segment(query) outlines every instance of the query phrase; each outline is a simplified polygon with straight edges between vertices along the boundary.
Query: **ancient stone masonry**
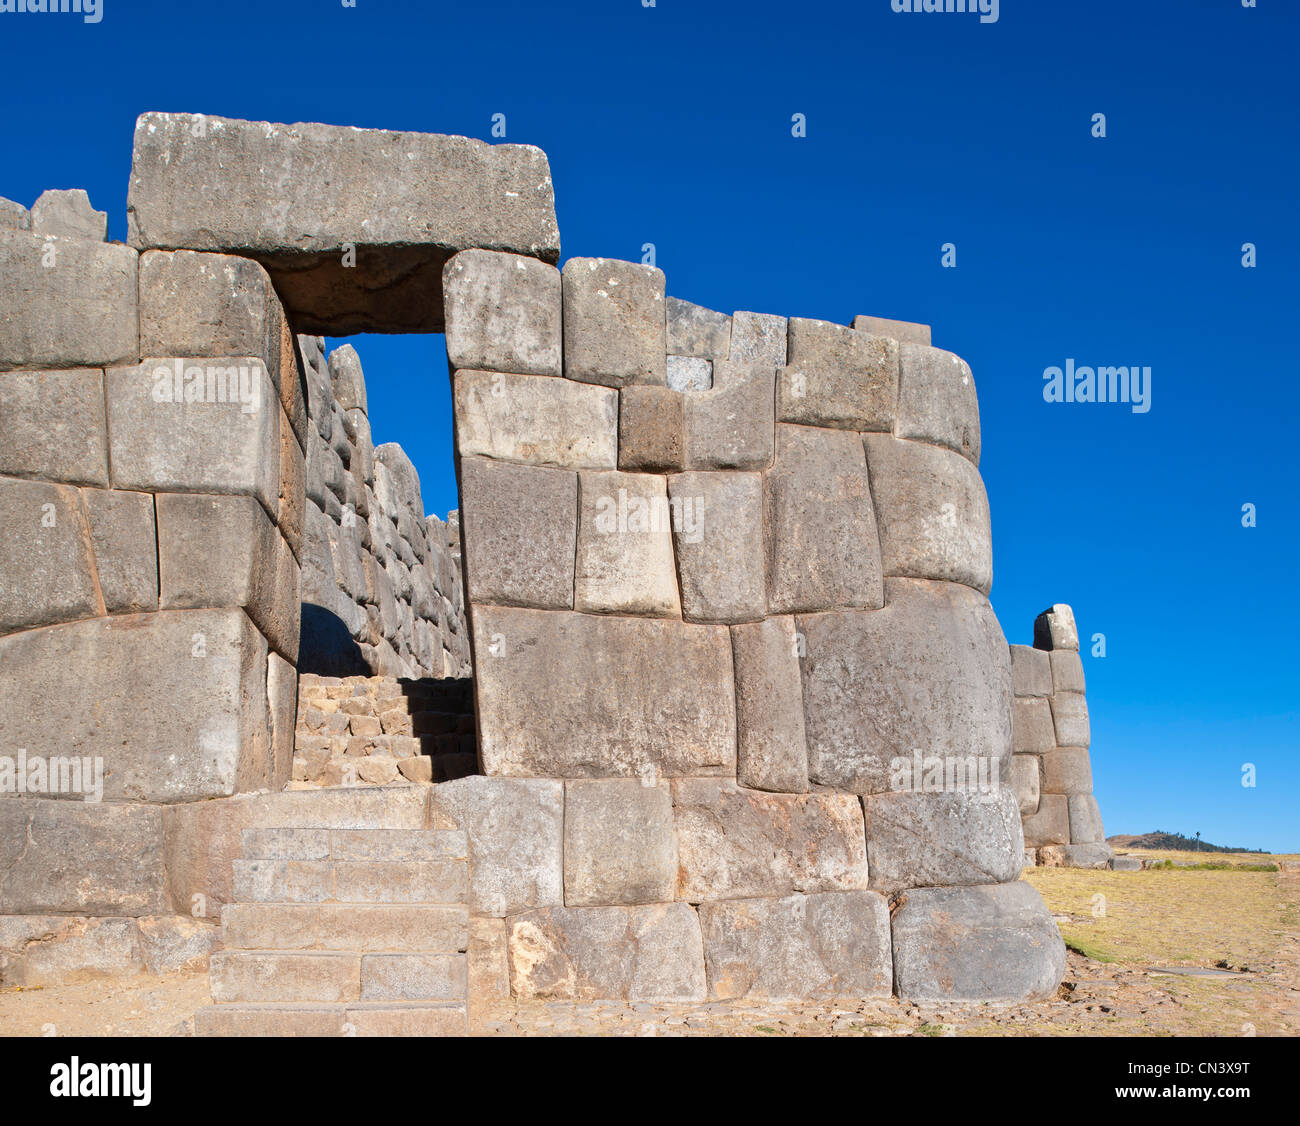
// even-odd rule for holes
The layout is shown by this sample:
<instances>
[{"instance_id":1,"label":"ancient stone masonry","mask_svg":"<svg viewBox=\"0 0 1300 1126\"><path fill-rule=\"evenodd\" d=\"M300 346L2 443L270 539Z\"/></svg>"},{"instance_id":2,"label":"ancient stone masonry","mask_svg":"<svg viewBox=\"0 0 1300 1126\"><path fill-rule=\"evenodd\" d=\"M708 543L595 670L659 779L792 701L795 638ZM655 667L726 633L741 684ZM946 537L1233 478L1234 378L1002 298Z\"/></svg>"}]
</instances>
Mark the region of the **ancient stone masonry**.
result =
<instances>
[{"instance_id":1,"label":"ancient stone masonry","mask_svg":"<svg viewBox=\"0 0 1300 1126\"><path fill-rule=\"evenodd\" d=\"M465 629L457 512L445 521L424 514L418 474L400 446L393 443L373 447L364 378L359 358L350 344L336 349L326 359L320 338L300 336L298 341L306 372L309 400L303 537L301 670L322 675L469 676L469 640Z\"/></svg>"},{"instance_id":2,"label":"ancient stone masonry","mask_svg":"<svg viewBox=\"0 0 1300 1126\"><path fill-rule=\"evenodd\" d=\"M1014 691L1012 776L1021 811L1028 863L1056 867L1107 867L1114 855L1106 841L1093 787L1089 750L1090 728L1077 629L1071 607L1058 603L1035 619L1033 647L1013 644L1010 648Z\"/></svg>"}]
</instances>

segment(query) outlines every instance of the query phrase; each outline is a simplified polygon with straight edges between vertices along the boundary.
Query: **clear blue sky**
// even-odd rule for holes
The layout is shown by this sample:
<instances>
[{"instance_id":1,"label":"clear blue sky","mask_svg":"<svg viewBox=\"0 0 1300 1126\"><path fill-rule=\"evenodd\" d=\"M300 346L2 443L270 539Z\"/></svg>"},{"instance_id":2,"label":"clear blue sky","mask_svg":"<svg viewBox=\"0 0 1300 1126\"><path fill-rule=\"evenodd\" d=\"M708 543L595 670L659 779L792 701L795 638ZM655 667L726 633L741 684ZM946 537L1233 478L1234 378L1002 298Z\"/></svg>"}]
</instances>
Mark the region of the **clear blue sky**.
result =
<instances>
[{"instance_id":1,"label":"clear blue sky","mask_svg":"<svg viewBox=\"0 0 1300 1126\"><path fill-rule=\"evenodd\" d=\"M0 14L7 112L0 116L0 194L30 204L43 188L83 186L109 215L110 238L123 238L133 119L147 109L489 136L492 114L506 113L508 140L542 145L552 160L564 254L635 258L653 241L673 294L724 310L745 309L844 321L862 312L933 323L935 343L964 355L977 376L995 541L994 603L1010 640L1029 642L1034 614L1055 600L1073 603L1083 634L1106 634L1106 659L1086 657L1096 786L1108 833L1178 829L1220 843L1300 851L1295 562L1300 542L1297 497L1297 218L1300 4L1270 0L1245 10L1239 0L1002 0L996 24L957 14L893 14L888 0L828 2L579 0L562 4L499 0L436 4L374 0L234 0L216 5L104 0L103 22L86 26L74 16ZM454 506L447 379L440 337L360 340L376 441L400 440L421 471L429 511ZM1082 364L1151 365L1154 406L1142 416L1121 405L1045 404L1041 373L1070 357ZM1241 268L1242 243L1258 244L1258 268ZM940 245L957 245L957 268L940 268ZM1091 137L1092 114L1107 114L1107 139ZM807 138L790 136L793 113L807 115ZM1244 762L1257 765L1257 788L1240 786ZM1240 526L1244 503L1257 505L1258 527Z\"/></svg>"}]
</instances>

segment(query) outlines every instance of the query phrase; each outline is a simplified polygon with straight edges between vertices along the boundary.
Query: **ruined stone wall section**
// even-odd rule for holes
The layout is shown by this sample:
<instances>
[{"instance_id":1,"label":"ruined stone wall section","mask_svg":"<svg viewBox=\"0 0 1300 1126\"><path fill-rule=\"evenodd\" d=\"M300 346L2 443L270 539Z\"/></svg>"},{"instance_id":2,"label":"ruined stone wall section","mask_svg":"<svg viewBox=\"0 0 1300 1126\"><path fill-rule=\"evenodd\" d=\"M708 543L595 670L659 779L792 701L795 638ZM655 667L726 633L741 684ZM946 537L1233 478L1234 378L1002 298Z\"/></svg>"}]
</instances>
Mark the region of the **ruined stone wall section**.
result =
<instances>
[{"instance_id":1,"label":"ruined stone wall section","mask_svg":"<svg viewBox=\"0 0 1300 1126\"><path fill-rule=\"evenodd\" d=\"M1013 717L1013 778L1021 812L1028 862L1046 866L1105 867L1113 854L1105 838L1101 817L1094 794L1090 758L1090 727L1077 629L1071 607L1057 603L1034 621L1034 646L1012 645L1010 649L1015 697Z\"/></svg>"},{"instance_id":2,"label":"ruined stone wall section","mask_svg":"<svg viewBox=\"0 0 1300 1126\"><path fill-rule=\"evenodd\" d=\"M465 626L457 512L446 520L424 515L418 474L399 444L373 446L364 377L357 351L347 344L325 356L320 337L297 338L306 368L310 402L306 472L305 549L302 590L304 606L301 669L333 677L374 674L392 677L464 677L470 674L468 631Z\"/></svg>"}]
</instances>

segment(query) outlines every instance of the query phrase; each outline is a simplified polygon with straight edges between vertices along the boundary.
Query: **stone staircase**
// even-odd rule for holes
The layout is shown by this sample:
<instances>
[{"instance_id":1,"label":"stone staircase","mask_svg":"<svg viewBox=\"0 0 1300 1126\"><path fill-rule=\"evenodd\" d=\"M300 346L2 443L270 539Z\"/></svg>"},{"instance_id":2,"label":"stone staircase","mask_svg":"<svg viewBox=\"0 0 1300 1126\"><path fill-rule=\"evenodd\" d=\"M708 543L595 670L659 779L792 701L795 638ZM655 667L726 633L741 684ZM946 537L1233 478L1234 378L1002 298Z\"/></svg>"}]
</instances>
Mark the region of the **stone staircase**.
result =
<instances>
[{"instance_id":1,"label":"stone staircase","mask_svg":"<svg viewBox=\"0 0 1300 1126\"><path fill-rule=\"evenodd\" d=\"M441 1036L467 1033L468 862L465 833L428 828L428 787L404 785L380 789L289 792L261 797L254 826L242 831L242 858L234 861L234 900L222 909L223 949L211 955L210 984L214 1004L195 1013L195 1033L202 1036Z\"/></svg>"}]
</instances>

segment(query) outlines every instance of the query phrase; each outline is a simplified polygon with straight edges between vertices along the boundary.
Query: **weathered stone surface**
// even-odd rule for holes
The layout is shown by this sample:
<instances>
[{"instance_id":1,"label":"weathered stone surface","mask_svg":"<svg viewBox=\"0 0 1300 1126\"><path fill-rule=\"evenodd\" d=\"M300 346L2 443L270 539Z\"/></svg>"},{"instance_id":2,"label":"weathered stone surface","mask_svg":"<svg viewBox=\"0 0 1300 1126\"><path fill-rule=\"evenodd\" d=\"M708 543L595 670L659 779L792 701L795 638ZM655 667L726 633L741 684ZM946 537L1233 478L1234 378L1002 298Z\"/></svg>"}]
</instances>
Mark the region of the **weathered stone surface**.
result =
<instances>
[{"instance_id":1,"label":"weathered stone surface","mask_svg":"<svg viewBox=\"0 0 1300 1126\"><path fill-rule=\"evenodd\" d=\"M568 907L530 912L508 919L512 994L520 999L585 1000L610 999L700 1001L705 997L706 983L700 927L695 911L688 904L663 904L650 906Z\"/></svg>"},{"instance_id":2,"label":"weathered stone surface","mask_svg":"<svg viewBox=\"0 0 1300 1126\"><path fill-rule=\"evenodd\" d=\"M540 779L511 779L476 776L440 784L431 791L433 824L454 825L466 832L473 861L470 874L469 904L473 913L500 917L539 907L563 904L563 858L564 795L562 782Z\"/></svg>"},{"instance_id":3,"label":"weathered stone surface","mask_svg":"<svg viewBox=\"0 0 1300 1126\"><path fill-rule=\"evenodd\" d=\"M0 369L62 369L134 362L139 356L137 270L137 252L123 246L77 240L48 240L24 231L0 231L0 275L5 278L6 304L0 319Z\"/></svg>"},{"instance_id":4,"label":"weathered stone surface","mask_svg":"<svg viewBox=\"0 0 1300 1126\"><path fill-rule=\"evenodd\" d=\"M1062 845L1070 843L1070 830L1067 799L1064 795L1041 794L1037 813L1023 819L1023 831L1025 843L1028 847L1040 848L1047 845Z\"/></svg>"},{"instance_id":5,"label":"weathered stone surface","mask_svg":"<svg viewBox=\"0 0 1300 1126\"><path fill-rule=\"evenodd\" d=\"M0 474L80 484L107 485L108 473L102 371L94 369L68 371L10 372L0 377L0 416L6 420L5 440L0 445Z\"/></svg>"},{"instance_id":6,"label":"weathered stone surface","mask_svg":"<svg viewBox=\"0 0 1300 1126\"><path fill-rule=\"evenodd\" d=\"M1023 881L983 887L914 889L894 915L892 936L895 989L899 996L911 1000L1030 1000L1052 996L1065 972L1065 949L1055 923L1037 891Z\"/></svg>"},{"instance_id":7,"label":"weathered stone surface","mask_svg":"<svg viewBox=\"0 0 1300 1126\"><path fill-rule=\"evenodd\" d=\"M458 451L461 456L479 454L496 459L563 468L614 468L618 458L618 391L545 377L462 370L453 376Z\"/></svg>"},{"instance_id":8,"label":"weathered stone surface","mask_svg":"<svg viewBox=\"0 0 1300 1126\"><path fill-rule=\"evenodd\" d=\"M916 439L953 449L978 467L981 447L979 408L975 383L968 364L952 353L912 343L903 343L900 349L900 375L898 415L894 430L896 436L903 439Z\"/></svg>"},{"instance_id":9,"label":"weathered stone surface","mask_svg":"<svg viewBox=\"0 0 1300 1126\"><path fill-rule=\"evenodd\" d=\"M383 465L389 476L393 490L393 502L388 508L400 517L403 511L422 522L425 514L422 500L419 475L409 457L398 443L380 444L374 451L376 462Z\"/></svg>"},{"instance_id":10,"label":"weathered stone surface","mask_svg":"<svg viewBox=\"0 0 1300 1126\"><path fill-rule=\"evenodd\" d=\"M269 903L230 903L222 909L223 934L226 947L246 949L388 951L420 950L453 952L466 949L470 924L468 908L463 906L417 904Z\"/></svg>"},{"instance_id":11,"label":"weathered stone surface","mask_svg":"<svg viewBox=\"0 0 1300 1126\"><path fill-rule=\"evenodd\" d=\"M81 495L87 513L100 590L107 613L134 613L158 609L159 590L154 498L146 493L83 488Z\"/></svg>"},{"instance_id":12,"label":"weathered stone surface","mask_svg":"<svg viewBox=\"0 0 1300 1126\"><path fill-rule=\"evenodd\" d=\"M365 954L361 967L361 1000L366 1001L450 1001L465 998L467 981L465 956L459 954L395 953Z\"/></svg>"},{"instance_id":13,"label":"weathered stone surface","mask_svg":"<svg viewBox=\"0 0 1300 1126\"><path fill-rule=\"evenodd\" d=\"M822 321L791 318L788 331L788 364L777 376L777 416L780 421L861 431L889 431L898 409L899 349L897 341Z\"/></svg>"},{"instance_id":14,"label":"weathered stone surface","mask_svg":"<svg viewBox=\"0 0 1300 1126\"><path fill-rule=\"evenodd\" d=\"M0 640L0 697L11 700L40 700L42 706L0 710L0 745L26 748L30 754L105 756L104 797L111 801L194 801L267 785L268 762L266 697L267 647L250 620L239 610L208 610L98 618L45 631L29 631Z\"/></svg>"},{"instance_id":15,"label":"weathered stone surface","mask_svg":"<svg viewBox=\"0 0 1300 1126\"><path fill-rule=\"evenodd\" d=\"M94 918L40 915L0 916L0 982L7 988L35 989L105 978L128 978L144 969L136 920L128 918Z\"/></svg>"},{"instance_id":16,"label":"weathered stone surface","mask_svg":"<svg viewBox=\"0 0 1300 1126\"><path fill-rule=\"evenodd\" d=\"M677 851L674 836L673 805L668 783L648 785L637 779L582 779L565 782L564 854L565 905L570 906L603 906L644 904L671 901L677 874Z\"/></svg>"},{"instance_id":17,"label":"weathered stone surface","mask_svg":"<svg viewBox=\"0 0 1300 1126\"><path fill-rule=\"evenodd\" d=\"M892 992L892 961L888 907L884 897L872 891L856 891L704 903L698 908L704 945L710 999L810 1000L839 997L856 999L887 996Z\"/></svg>"},{"instance_id":18,"label":"weathered stone surface","mask_svg":"<svg viewBox=\"0 0 1300 1126\"><path fill-rule=\"evenodd\" d=\"M1012 722L1012 746L1015 754L1040 754L1053 748L1056 742L1049 700L1042 697L1018 698L1013 701Z\"/></svg>"},{"instance_id":19,"label":"weathered stone surface","mask_svg":"<svg viewBox=\"0 0 1300 1126\"><path fill-rule=\"evenodd\" d=\"M469 1034L466 1005L409 1003L371 1003L367 1005L347 1007L344 1034L359 1037L421 1037L464 1037Z\"/></svg>"},{"instance_id":20,"label":"weathered stone surface","mask_svg":"<svg viewBox=\"0 0 1300 1126\"><path fill-rule=\"evenodd\" d=\"M868 887L868 866L861 805L852 794L779 795L746 790L725 779L674 779L672 787L679 860L677 898L691 901L788 895L792 892L841 891Z\"/></svg>"},{"instance_id":21,"label":"weathered stone surface","mask_svg":"<svg viewBox=\"0 0 1300 1126\"><path fill-rule=\"evenodd\" d=\"M1071 844L1096 844L1105 842L1104 831L1098 805L1094 796L1089 794L1071 794L1068 798L1068 807Z\"/></svg>"},{"instance_id":22,"label":"weathered stone surface","mask_svg":"<svg viewBox=\"0 0 1300 1126\"><path fill-rule=\"evenodd\" d=\"M11 200L0 197L0 230L29 230L31 223L30 213L27 208Z\"/></svg>"},{"instance_id":23,"label":"weathered stone surface","mask_svg":"<svg viewBox=\"0 0 1300 1126\"><path fill-rule=\"evenodd\" d=\"M1081 658L1077 651L1056 649L1044 654L1049 658L1053 688L1056 693L1068 692L1085 693L1085 681Z\"/></svg>"},{"instance_id":24,"label":"weathered stone surface","mask_svg":"<svg viewBox=\"0 0 1300 1126\"><path fill-rule=\"evenodd\" d=\"M284 125L181 114L148 113L138 119L127 211L132 246L233 252L259 260L268 268L299 332L436 332L443 331L442 268L455 252L472 247L529 254L553 262L559 257L559 236L546 154L531 145L490 145L471 138L306 124ZM356 250L350 263L343 252Z\"/></svg>"},{"instance_id":25,"label":"weathered stone surface","mask_svg":"<svg viewBox=\"0 0 1300 1126\"><path fill-rule=\"evenodd\" d=\"M1067 604L1056 604L1039 614L1034 623L1034 646L1039 649L1052 650L1061 649L1078 651L1079 647L1078 632L1072 610Z\"/></svg>"},{"instance_id":26,"label":"weathered stone surface","mask_svg":"<svg viewBox=\"0 0 1300 1126\"><path fill-rule=\"evenodd\" d=\"M801 680L794 618L774 617L758 622L733 626L731 631L734 666L737 722L737 779L742 786L759 790L792 793L805 793L809 788Z\"/></svg>"},{"instance_id":27,"label":"weathered stone surface","mask_svg":"<svg viewBox=\"0 0 1300 1126\"><path fill-rule=\"evenodd\" d=\"M1107 861L1107 867L1115 871L1143 871L1143 861L1137 857L1111 855ZM1077 846L1082 848L1093 849L1098 846ZM1105 848L1110 852L1110 846L1106 844Z\"/></svg>"},{"instance_id":28,"label":"weathered stone surface","mask_svg":"<svg viewBox=\"0 0 1300 1126\"><path fill-rule=\"evenodd\" d=\"M108 368L105 378L113 487L129 490L247 495L256 497L272 517L278 512L280 455L278 437L280 412L277 397L265 367L259 358L224 358L187 361L151 358L136 366ZM202 387L204 401L169 401L156 396L173 393L178 364L186 386ZM226 401L215 401L208 388L209 381L219 397L222 382L227 388Z\"/></svg>"},{"instance_id":29,"label":"weathered stone surface","mask_svg":"<svg viewBox=\"0 0 1300 1126\"><path fill-rule=\"evenodd\" d=\"M279 419L279 449L278 498L276 522L296 559L301 559L301 545L306 502L305 487L305 459L292 431L288 418L281 407Z\"/></svg>"},{"instance_id":30,"label":"weathered stone surface","mask_svg":"<svg viewBox=\"0 0 1300 1126\"><path fill-rule=\"evenodd\" d=\"M987 595L992 586L992 545L988 499L979 473L967 460L939 447L896 439L887 435L868 434L864 438L885 575L961 582Z\"/></svg>"},{"instance_id":31,"label":"weathered stone surface","mask_svg":"<svg viewBox=\"0 0 1300 1126\"><path fill-rule=\"evenodd\" d=\"M665 385L667 348L664 273L656 267L604 258L573 258L562 269L564 348L564 373L569 379L615 387L639 383Z\"/></svg>"},{"instance_id":32,"label":"weathered stone surface","mask_svg":"<svg viewBox=\"0 0 1300 1126\"><path fill-rule=\"evenodd\" d=\"M573 607L577 610L595 613L617 613L679 618L682 610L674 562L672 516L669 508L666 479L662 476L611 471L581 471L579 475L579 512Z\"/></svg>"},{"instance_id":33,"label":"weathered stone surface","mask_svg":"<svg viewBox=\"0 0 1300 1126\"><path fill-rule=\"evenodd\" d=\"M1022 645L1010 645L1010 652L1014 694L1018 697L1032 696L1039 697L1050 696L1053 690L1051 669L1048 654L1041 650Z\"/></svg>"},{"instance_id":34,"label":"weathered stone surface","mask_svg":"<svg viewBox=\"0 0 1300 1126\"><path fill-rule=\"evenodd\" d=\"M0 550L0 634L53 623L73 621L104 612L94 581L88 530L76 490L68 486L0 478L0 527L6 531ZM42 742L45 746L56 733L53 728ZM40 700L44 692L30 698Z\"/></svg>"},{"instance_id":35,"label":"weathered stone surface","mask_svg":"<svg viewBox=\"0 0 1300 1126\"><path fill-rule=\"evenodd\" d=\"M214 952L211 957L209 976L213 1000L219 1003L242 1002L300 1002L333 1003L358 1000L362 957L356 954L328 952L279 952L226 950Z\"/></svg>"},{"instance_id":36,"label":"weathered stone surface","mask_svg":"<svg viewBox=\"0 0 1300 1126\"><path fill-rule=\"evenodd\" d=\"M1047 751L1043 756L1043 792L1051 794L1079 795L1092 793L1093 785L1089 754L1085 748L1056 748Z\"/></svg>"},{"instance_id":37,"label":"weathered stone surface","mask_svg":"<svg viewBox=\"0 0 1300 1126\"><path fill-rule=\"evenodd\" d=\"M1080 693L1065 692L1054 694L1051 700L1051 709L1055 727L1056 741L1060 746L1079 747L1087 747L1090 743L1090 725L1086 697Z\"/></svg>"},{"instance_id":38,"label":"weathered stone surface","mask_svg":"<svg viewBox=\"0 0 1300 1126\"><path fill-rule=\"evenodd\" d=\"M931 325L894 320L866 315L856 315L852 326L855 330L881 336L889 337L902 343L909 343L929 346L931 342Z\"/></svg>"},{"instance_id":39,"label":"weathered stone surface","mask_svg":"<svg viewBox=\"0 0 1300 1126\"><path fill-rule=\"evenodd\" d=\"M1011 771L1011 785L1016 795L1022 818L1034 814L1038 809L1042 788L1040 757L1036 755L1013 755L1010 761Z\"/></svg>"},{"instance_id":40,"label":"weathered stone surface","mask_svg":"<svg viewBox=\"0 0 1300 1126\"><path fill-rule=\"evenodd\" d=\"M327 369L335 402L341 411L358 410L365 414L367 410L366 387L361 362L354 348L350 345L343 345L330 352L327 362Z\"/></svg>"},{"instance_id":41,"label":"weathered stone surface","mask_svg":"<svg viewBox=\"0 0 1300 1126\"><path fill-rule=\"evenodd\" d=\"M194 1013L195 1036L244 1038L253 1037L337 1037L345 1035L348 1029L348 1011L338 1006L304 1007L282 1004L223 1004L202 1007Z\"/></svg>"},{"instance_id":42,"label":"weathered stone surface","mask_svg":"<svg viewBox=\"0 0 1300 1126\"><path fill-rule=\"evenodd\" d=\"M451 368L555 376L563 374L561 277L556 267L532 258L482 250L464 250L449 261L443 271L447 351Z\"/></svg>"},{"instance_id":43,"label":"weathered stone surface","mask_svg":"<svg viewBox=\"0 0 1300 1126\"><path fill-rule=\"evenodd\" d=\"M788 353L788 322L786 318L774 315L748 312L736 312L732 319L730 360L741 365L750 365L772 370L787 363Z\"/></svg>"},{"instance_id":44,"label":"weathered stone surface","mask_svg":"<svg viewBox=\"0 0 1300 1126\"><path fill-rule=\"evenodd\" d=\"M618 464L620 469L656 472L680 471L685 465L684 397L672 388L646 385L628 385L619 392L619 421Z\"/></svg>"},{"instance_id":45,"label":"weathered stone surface","mask_svg":"<svg viewBox=\"0 0 1300 1126\"><path fill-rule=\"evenodd\" d=\"M763 366L719 361L713 368L713 384L710 390L688 393L684 395L686 468L691 469L767 469L773 462L775 418L774 391L775 370Z\"/></svg>"},{"instance_id":46,"label":"weathered stone surface","mask_svg":"<svg viewBox=\"0 0 1300 1126\"><path fill-rule=\"evenodd\" d=\"M1016 879L1024 865L1020 805L1013 790L999 787L984 794L974 789L944 793L902 792L874 795L865 800L871 886L890 895L905 888L1002 883ZM996 786L997 766L992 775Z\"/></svg>"},{"instance_id":47,"label":"weathered stone surface","mask_svg":"<svg viewBox=\"0 0 1300 1126\"><path fill-rule=\"evenodd\" d=\"M702 622L740 622L761 620L766 611L766 583L763 526L763 487L761 474L734 472L691 472L670 476L667 483L674 514L674 541L681 584L682 613L686 620Z\"/></svg>"},{"instance_id":48,"label":"weathered stone surface","mask_svg":"<svg viewBox=\"0 0 1300 1126\"><path fill-rule=\"evenodd\" d=\"M670 353L667 357L666 376L668 388L678 392L705 391L713 388L713 370L715 361L696 357L674 355Z\"/></svg>"},{"instance_id":49,"label":"weathered stone surface","mask_svg":"<svg viewBox=\"0 0 1300 1126\"><path fill-rule=\"evenodd\" d=\"M295 742L295 727L297 692L297 671L296 666L271 649L268 653L267 682L268 717L270 728L269 786L273 790L280 790L290 780Z\"/></svg>"},{"instance_id":50,"label":"weathered stone surface","mask_svg":"<svg viewBox=\"0 0 1300 1126\"><path fill-rule=\"evenodd\" d=\"M85 240L103 243L107 232L107 213L94 210L85 189L51 190L42 193L32 206L30 213L31 230L35 235Z\"/></svg>"},{"instance_id":51,"label":"weathered stone surface","mask_svg":"<svg viewBox=\"0 0 1300 1126\"><path fill-rule=\"evenodd\" d=\"M637 776L656 770L666 776L735 774L735 718L729 635L726 626L707 626L655 619L608 617L550 611L477 607L473 616L475 667L481 761L486 774L568 777Z\"/></svg>"},{"instance_id":52,"label":"weathered stone surface","mask_svg":"<svg viewBox=\"0 0 1300 1126\"><path fill-rule=\"evenodd\" d=\"M469 921L469 937L467 955L468 996L478 1002L510 998L509 963L506 920L502 919L475 917Z\"/></svg>"},{"instance_id":53,"label":"weathered stone surface","mask_svg":"<svg viewBox=\"0 0 1300 1126\"><path fill-rule=\"evenodd\" d=\"M770 612L775 613L804 613L850 607L877 608L883 605L881 556L863 446L856 434L781 424L776 429L776 461L766 480L766 523Z\"/></svg>"},{"instance_id":54,"label":"weathered stone surface","mask_svg":"<svg viewBox=\"0 0 1300 1126\"><path fill-rule=\"evenodd\" d=\"M1002 633L987 599L960 585L888 579L884 609L872 613L840 612L800 616L795 624L805 638L807 656L801 661L810 777L813 782L870 794L891 790L891 764L896 760L910 761L916 748L928 756L1001 759L1011 753L1011 695L1009 657Z\"/></svg>"},{"instance_id":55,"label":"weathered stone surface","mask_svg":"<svg viewBox=\"0 0 1300 1126\"><path fill-rule=\"evenodd\" d=\"M731 344L731 318L727 315L670 296L666 298L667 330L667 351L670 355L705 358L711 360L725 360L729 356Z\"/></svg>"},{"instance_id":56,"label":"weathered stone surface","mask_svg":"<svg viewBox=\"0 0 1300 1126\"><path fill-rule=\"evenodd\" d=\"M486 458L466 457L460 462L460 486L465 525L465 577L471 602L570 610L574 603L574 567L578 512L578 476L574 471L494 462Z\"/></svg>"},{"instance_id":57,"label":"weathered stone surface","mask_svg":"<svg viewBox=\"0 0 1300 1126\"><path fill-rule=\"evenodd\" d=\"M156 915L165 912L162 813L156 806L9 797L0 800L0 914Z\"/></svg>"},{"instance_id":58,"label":"weathered stone surface","mask_svg":"<svg viewBox=\"0 0 1300 1126\"><path fill-rule=\"evenodd\" d=\"M221 934L219 927L213 923L181 915L141 917L138 921L141 951L146 969L153 974L206 971L211 952L219 946Z\"/></svg>"}]
</instances>

